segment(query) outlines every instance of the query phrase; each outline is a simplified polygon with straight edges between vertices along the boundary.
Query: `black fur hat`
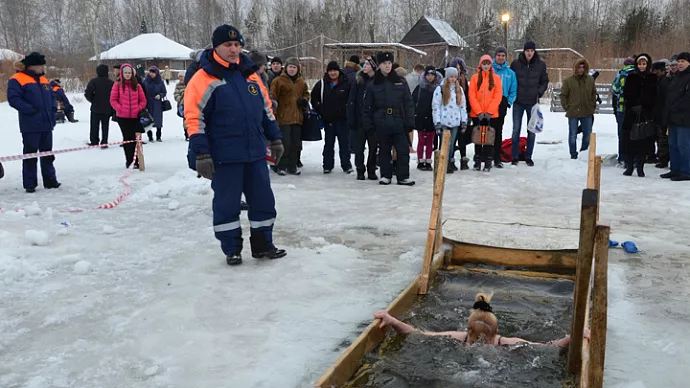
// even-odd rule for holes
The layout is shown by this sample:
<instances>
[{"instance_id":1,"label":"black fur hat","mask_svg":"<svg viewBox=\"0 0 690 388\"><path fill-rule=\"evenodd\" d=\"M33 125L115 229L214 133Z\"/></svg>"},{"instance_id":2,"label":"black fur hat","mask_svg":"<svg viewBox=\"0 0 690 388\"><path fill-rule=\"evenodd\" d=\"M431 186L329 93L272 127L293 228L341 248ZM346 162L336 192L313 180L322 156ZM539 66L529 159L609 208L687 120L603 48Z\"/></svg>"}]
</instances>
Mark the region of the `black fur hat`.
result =
<instances>
[{"instance_id":1,"label":"black fur hat","mask_svg":"<svg viewBox=\"0 0 690 388\"><path fill-rule=\"evenodd\" d=\"M394 62L394 57L393 53L384 51L380 52L378 52L376 56L376 61L379 66L384 62L387 61Z\"/></svg>"},{"instance_id":2,"label":"black fur hat","mask_svg":"<svg viewBox=\"0 0 690 388\"><path fill-rule=\"evenodd\" d=\"M24 57L21 61L26 67L40 65L45 65L46 63L45 56L40 53L36 52L32 52Z\"/></svg>"}]
</instances>

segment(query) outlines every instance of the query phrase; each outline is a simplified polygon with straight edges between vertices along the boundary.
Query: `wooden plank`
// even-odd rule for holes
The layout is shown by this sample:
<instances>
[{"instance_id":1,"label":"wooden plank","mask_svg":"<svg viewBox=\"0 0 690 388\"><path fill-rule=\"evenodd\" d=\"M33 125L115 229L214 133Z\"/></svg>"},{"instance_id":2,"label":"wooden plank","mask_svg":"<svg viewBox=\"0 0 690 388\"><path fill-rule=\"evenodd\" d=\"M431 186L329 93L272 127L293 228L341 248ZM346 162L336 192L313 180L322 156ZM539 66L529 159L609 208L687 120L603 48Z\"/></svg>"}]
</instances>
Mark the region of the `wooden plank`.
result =
<instances>
[{"instance_id":1,"label":"wooden plank","mask_svg":"<svg viewBox=\"0 0 690 388\"><path fill-rule=\"evenodd\" d=\"M450 131L444 131L439 159L439 165L435 168L436 180L434 183L433 196L426 243L421 274L421 280L419 288L419 294L425 294L428 288L429 282L429 273L432 262L435 249L434 239L436 235L436 229L439 222L439 215L441 211L446 173L446 168L449 151L448 143L450 142Z\"/></svg>"},{"instance_id":2,"label":"wooden plank","mask_svg":"<svg viewBox=\"0 0 690 388\"><path fill-rule=\"evenodd\" d=\"M596 219L598 204L598 194L597 190L589 189L584 189L582 197L581 215L580 226L580 235L574 296L573 315L571 330L571 341L568 352L568 369L572 374L576 373L580 370L581 364L582 333L584 328L587 313L588 297L594 247L596 226Z\"/></svg>"},{"instance_id":3,"label":"wooden plank","mask_svg":"<svg viewBox=\"0 0 690 388\"><path fill-rule=\"evenodd\" d=\"M596 151L596 133L591 133L590 138L589 153L588 162L587 185L587 189L596 189L595 178L595 169L596 163L595 165Z\"/></svg>"},{"instance_id":4,"label":"wooden plank","mask_svg":"<svg viewBox=\"0 0 690 388\"><path fill-rule=\"evenodd\" d=\"M607 294L608 282L607 278L608 264L608 257L610 230L610 226L603 224L599 224L596 231L594 277L593 295L592 304L591 336L589 366L588 372L589 382L588 388L602 388L604 371L607 328Z\"/></svg>"},{"instance_id":5,"label":"wooden plank","mask_svg":"<svg viewBox=\"0 0 690 388\"><path fill-rule=\"evenodd\" d=\"M542 251L534 250L525 250L493 247L461 243L454 243L451 264L457 264L461 265L466 263L487 265L494 266L502 266L549 269L554 270L559 269L574 273L576 268L577 258L577 251L571 250Z\"/></svg>"},{"instance_id":6,"label":"wooden plank","mask_svg":"<svg viewBox=\"0 0 690 388\"><path fill-rule=\"evenodd\" d=\"M474 268L457 265L450 265L445 268L447 270L466 270L472 272L484 273L488 274L518 278L520 277L541 278L547 278L566 279L574 281L576 276L553 273L528 271L510 270L498 270L482 268Z\"/></svg>"},{"instance_id":7,"label":"wooden plank","mask_svg":"<svg viewBox=\"0 0 690 388\"><path fill-rule=\"evenodd\" d=\"M326 371L315 384L316 387L324 388L337 387L341 386L350 379L357 370L365 353L373 350L382 340L385 336L386 331L378 328L381 320L375 319L368 325L360 335ZM418 275L388 306L386 309L392 316L399 317L408 311L417 299L417 294L421 275ZM429 277L432 283L438 270L443 264L443 255L446 251L442 251L437 254L430 268Z\"/></svg>"},{"instance_id":8,"label":"wooden plank","mask_svg":"<svg viewBox=\"0 0 690 388\"><path fill-rule=\"evenodd\" d=\"M143 172L145 171L145 162L144 158L143 147L141 142L142 138L142 133L136 133L136 137L137 141L135 144L136 144L136 156L140 171Z\"/></svg>"},{"instance_id":9,"label":"wooden plank","mask_svg":"<svg viewBox=\"0 0 690 388\"><path fill-rule=\"evenodd\" d=\"M600 156L595 156L595 168L594 173L595 179L594 177L595 182L594 183L595 187L594 187L598 192L598 197L597 202L600 203L601 195L601 175L602 161L602 157ZM600 207L598 207L597 210L597 220L599 220Z\"/></svg>"}]
</instances>

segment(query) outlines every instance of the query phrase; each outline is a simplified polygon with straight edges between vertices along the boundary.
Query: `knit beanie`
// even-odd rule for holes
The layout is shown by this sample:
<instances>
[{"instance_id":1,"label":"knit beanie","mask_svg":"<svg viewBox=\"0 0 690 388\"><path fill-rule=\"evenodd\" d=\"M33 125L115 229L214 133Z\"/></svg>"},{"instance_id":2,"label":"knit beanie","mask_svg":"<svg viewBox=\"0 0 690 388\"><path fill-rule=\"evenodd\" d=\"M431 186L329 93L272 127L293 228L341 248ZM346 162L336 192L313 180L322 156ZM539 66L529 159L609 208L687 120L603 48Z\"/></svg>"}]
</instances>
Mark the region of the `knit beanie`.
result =
<instances>
[{"instance_id":1,"label":"knit beanie","mask_svg":"<svg viewBox=\"0 0 690 388\"><path fill-rule=\"evenodd\" d=\"M529 41L525 43L523 49L526 50L530 49L532 50L536 50L536 44L534 42L530 41Z\"/></svg>"},{"instance_id":2,"label":"knit beanie","mask_svg":"<svg viewBox=\"0 0 690 388\"><path fill-rule=\"evenodd\" d=\"M458 75L458 71L456 67L449 67L444 70L445 74L445 76L446 80L447 78L455 76L456 78Z\"/></svg>"},{"instance_id":3,"label":"knit beanie","mask_svg":"<svg viewBox=\"0 0 690 388\"><path fill-rule=\"evenodd\" d=\"M360 64L360 57L357 55L352 55L349 59L349 61L356 64Z\"/></svg>"},{"instance_id":4,"label":"knit beanie","mask_svg":"<svg viewBox=\"0 0 690 388\"><path fill-rule=\"evenodd\" d=\"M330 61L327 65L327 66L326 70L329 71L335 70L339 71L340 69L339 64L336 62L338 61Z\"/></svg>"},{"instance_id":5,"label":"knit beanie","mask_svg":"<svg viewBox=\"0 0 690 388\"><path fill-rule=\"evenodd\" d=\"M267 64L267 55L256 50L253 50L249 52L248 56L251 61L258 67L260 67Z\"/></svg>"},{"instance_id":6,"label":"knit beanie","mask_svg":"<svg viewBox=\"0 0 690 388\"><path fill-rule=\"evenodd\" d=\"M245 45L245 41L238 29L229 25L225 24L216 28L213 33L212 38L212 43L213 47L217 47L226 42L233 41L238 41L243 48Z\"/></svg>"},{"instance_id":7,"label":"knit beanie","mask_svg":"<svg viewBox=\"0 0 690 388\"><path fill-rule=\"evenodd\" d=\"M502 53L508 54L506 47L502 46L497 46L495 50L495 54Z\"/></svg>"},{"instance_id":8,"label":"knit beanie","mask_svg":"<svg viewBox=\"0 0 690 388\"><path fill-rule=\"evenodd\" d=\"M297 66L299 69L300 65L300 62L298 58L294 57L289 57L286 61L285 66L292 65Z\"/></svg>"},{"instance_id":9,"label":"knit beanie","mask_svg":"<svg viewBox=\"0 0 690 388\"><path fill-rule=\"evenodd\" d=\"M427 74L432 74L436 75L436 70L434 66L427 66L424 71L424 76L429 75Z\"/></svg>"},{"instance_id":10,"label":"knit beanie","mask_svg":"<svg viewBox=\"0 0 690 388\"><path fill-rule=\"evenodd\" d=\"M272 64L274 63L278 63L282 65L283 64L281 58L276 56L272 58L270 63Z\"/></svg>"},{"instance_id":11,"label":"knit beanie","mask_svg":"<svg viewBox=\"0 0 690 388\"><path fill-rule=\"evenodd\" d=\"M690 62L690 53L688 52L683 52L679 54L678 55L676 58L676 62L679 60L686 60L684 61Z\"/></svg>"},{"instance_id":12,"label":"knit beanie","mask_svg":"<svg viewBox=\"0 0 690 388\"><path fill-rule=\"evenodd\" d=\"M365 60L365 63L369 64L375 72L377 70L378 66L375 60L371 57L367 57Z\"/></svg>"},{"instance_id":13,"label":"knit beanie","mask_svg":"<svg viewBox=\"0 0 690 388\"><path fill-rule=\"evenodd\" d=\"M624 61L624 66L627 66L634 65L635 61L634 58L630 57L627 57Z\"/></svg>"}]
</instances>

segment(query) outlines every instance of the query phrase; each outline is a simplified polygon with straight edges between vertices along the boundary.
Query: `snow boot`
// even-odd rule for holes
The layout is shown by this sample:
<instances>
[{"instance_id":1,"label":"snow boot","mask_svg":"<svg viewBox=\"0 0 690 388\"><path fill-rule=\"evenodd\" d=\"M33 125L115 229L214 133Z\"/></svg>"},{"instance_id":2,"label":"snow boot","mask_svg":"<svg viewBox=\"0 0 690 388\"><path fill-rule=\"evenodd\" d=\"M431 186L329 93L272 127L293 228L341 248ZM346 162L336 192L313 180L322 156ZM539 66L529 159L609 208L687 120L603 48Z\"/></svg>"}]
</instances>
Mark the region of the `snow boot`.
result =
<instances>
[{"instance_id":1,"label":"snow boot","mask_svg":"<svg viewBox=\"0 0 690 388\"><path fill-rule=\"evenodd\" d=\"M450 159L449 165L453 171L457 171L459 170L455 163L455 159Z\"/></svg>"},{"instance_id":2,"label":"snow boot","mask_svg":"<svg viewBox=\"0 0 690 388\"><path fill-rule=\"evenodd\" d=\"M469 159L466 157L462 157L461 161L461 165L460 170L468 170L469 168L469 164L468 166Z\"/></svg>"},{"instance_id":3,"label":"snow boot","mask_svg":"<svg viewBox=\"0 0 690 388\"><path fill-rule=\"evenodd\" d=\"M256 259L276 259L284 257L287 255L286 251L283 249L279 249L275 247L272 248L265 252L257 253L252 253L252 257Z\"/></svg>"},{"instance_id":4,"label":"snow boot","mask_svg":"<svg viewBox=\"0 0 690 388\"><path fill-rule=\"evenodd\" d=\"M391 180L390 178L382 177L381 178L379 181L379 184L382 185L389 185L391 184Z\"/></svg>"},{"instance_id":5,"label":"snow boot","mask_svg":"<svg viewBox=\"0 0 690 388\"><path fill-rule=\"evenodd\" d=\"M355 171L350 167L349 168L344 168L343 171L345 174L351 174Z\"/></svg>"},{"instance_id":6,"label":"snow boot","mask_svg":"<svg viewBox=\"0 0 690 388\"><path fill-rule=\"evenodd\" d=\"M153 134L151 130L148 130L147 133L149 142L153 142L154 140L153 138Z\"/></svg>"},{"instance_id":7,"label":"snow boot","mask_svg":"<svg viewBox=\"0 0 690 388\"><path fill-rule=\"evenodd\" d=\"M526 161L525 161L527 165L527 166L531 167L535 167L533 166L535 165L532 159L526 159Z\"/></svg>"},{"instance_id":8,"label":"snow boot","mask_svg":"<svg viewBox=\"0 0 690 388\"><path fill-rule=\"evenodd\" d=\"M298 160L296 163L296 167L301 168L303 167L303 163L300 161L302 160Z\"/></svg>"},{"instance_id":9,"label":"snow boot","mask_svg":"<svg viewBox=\"0 0 690 388\"><path fill-rule=\"evenodd\" d=\"M277 173L279 176L283 176L287 175L287 174L285 169L279 169L278 168Z\"/></svg>"},{"instance_id":10,"label":"snow boot","mask_svg":"<svg viewBox=\"0 0 690 388\"><path fill-rule=\"evenodd\" d=\"M365 174L363 171L358 171L357 174L357 178L355 179L360 180L364 180L366 179Z\"/></svg>"},{"instance_id":11,"label":"snow boot","mask_svg":"<svg viewBox=\"0 0 690 388\"><path fill-rule=\"evenodd\" d=\"M448 164L446 172L446 174L453 174L454 172L454 170L451 164Z\"/></svg>"},{"instance_id":12,"label":"snow boot","mask_svg":"<svg viewBox=\"0 0 690 388\"><path fill-rule=\"evenodd\" d=\"M673 172L669 172L667 173L661 174L660 177L664 179L671 179L677 176L679 176L680 175Z\"/></svg>"},{"instance_id":13,"label":"snow boot","mask_svg":"<svg viewBox=\"0 0 690 388\"><path fill-rule=\"evenodd\" d=\"M375 171L368 173L368 179L371 180L378 180L378 177Z\"/></svg>"},{"instance_id":14,"label":"snow boot","mask_svg":"<svg viewBox=\"0 0 690 388\"><path fill-rule=\"evenodd\" d=\"M162 142L161 135L162 137L161 129L157 129L156 134L156 141L158 142Z\"/></svg>"},{"instance_id":15,"label":"snow boot","mask_svg":"<svg viewBox=\"0 0 690 388\"><path fill-rule=\"evenodd\" d=\"M75 123L80 121L74 118L74 111L67 113L66 116L68 120L71 123Z\"/></svg>"},{"instance_id":16,"label":"snow boot","mask_svg":"<svg viewBox=\"0 0 690 388\"><path fill-rule=\"evenodd\" d=\"M473 170L480 171L481 169L481 162L479 160L475 160L473 168L475 169Z\"/></svg>"},{"instance_id":17,"label":"snow boot","mask_svg":"<svg viewBox=\"0 0 690 388\"><path fill-rule=\"evenodd\" d=\"M238 265L242 264L242 258L241 253L235 253L230 255L226 255L226 261L227 265L232 266Z\"/></svg>"},{"instance_id":18,"label":"snow boot","mask_svg":"<svg viewBox=\"0 0 690 388\"><path fill-rule=\"evenodd\" d=\"M492 162L490 161L488 161L484 163L484 166L483 171L486 172L490 172L492 164Z\"/></svg>"},{"instance_id":19,"label":"snow boot","mask_svg":"<svg viewBox=\"0 0 690 388\"><path fill-rule=\"evenodd\" d=\"M417 169L421 171L424 171L426 168L426 163L421 161L417 163Z\"/></svg>"},{"instance_id":20,"label":"snow boot","mask_svg":"<svg viewBox=\"0 0 690 388\"><path fill-rule=\"evenodd\" d=\"M502 161L498 160L494 162L494 167L497 168L501 169L504 168L503 163L502 165Z\"/></svg>"},{"instance_id":21,"label":"snow boot","mask_svg":"<svg viewBox=\"0 0 690 388\"><path fill-rule=\"evenodd\" d=\"M431 163L430 162L426 162L425 166L425 170L428 171L433 171L433 167Z\"/></svg>"},{"instance_id":22,"label":"snow boot","mask_svg":"<svg viewBox=\"0 0 690 388\"><path fill-rule=\"evenodd\" d=\"M415 181L409 178L405 178L407 179L399 180L398 178L397 183L398 185L411 186L415 185Z\"/></svg>"},{"instance_id":23,"label":"snow boot","mask_svg":"<svg viewBox=\"0 0 690 388\"><path fill-rule=\"evenodd\" d=\"M519 160L520 159L512 159L511 164L513 166L518 166Z\"/></svg>"},{"instance_id":24,"label":"snow boot","mask_svg":"<svg viewBox=\"0 0 690 388\"><path fill-rule=\"evenodd\" d=\"M44 182L44 188L49 189L56 189L60 187L61 185L61 183L55 180L53 181Z\"/></svg>"},{"instance_id":25,"label":"snow boot","mask_svg":"<svg viewBox=\"0 0 690 388\"><path fill-rule=\"evenodd\" d=\"M640 161L639 163L638 161L637 172L638 177L645 177L644 168L644 162Z\"/></svg>"}]
</instances>

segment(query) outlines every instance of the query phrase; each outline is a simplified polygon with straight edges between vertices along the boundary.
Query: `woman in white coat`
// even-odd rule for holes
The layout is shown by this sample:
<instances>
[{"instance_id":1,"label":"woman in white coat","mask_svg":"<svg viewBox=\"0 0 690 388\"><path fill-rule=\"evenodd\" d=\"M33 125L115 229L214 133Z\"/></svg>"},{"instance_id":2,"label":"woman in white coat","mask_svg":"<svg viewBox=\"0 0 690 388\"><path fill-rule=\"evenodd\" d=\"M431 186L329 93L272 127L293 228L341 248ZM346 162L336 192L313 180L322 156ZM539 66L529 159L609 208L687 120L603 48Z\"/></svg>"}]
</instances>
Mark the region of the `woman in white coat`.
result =
<instances>
[{"instance_id":1,"label":"woman in white coat","mask_svg":"<svg viewBox=\"0 0 690 388\"><path fill-rule=\"evenodd\" d=\"M437 133L442 137L444 129L451 131L451 139L449 144L442 145L450 148L448 160L452 159L454 152L453 147L459 130L463 133L466 131L468 118L463 89L458 81L458 69L451 67L445 69L445 78L442 83L435 89L432 102L432 113L434 125ZM447 173L453 173L454 170L448 166Z\"/></svg>"}]
</instances>

